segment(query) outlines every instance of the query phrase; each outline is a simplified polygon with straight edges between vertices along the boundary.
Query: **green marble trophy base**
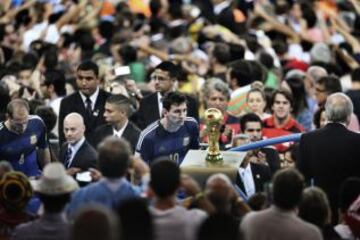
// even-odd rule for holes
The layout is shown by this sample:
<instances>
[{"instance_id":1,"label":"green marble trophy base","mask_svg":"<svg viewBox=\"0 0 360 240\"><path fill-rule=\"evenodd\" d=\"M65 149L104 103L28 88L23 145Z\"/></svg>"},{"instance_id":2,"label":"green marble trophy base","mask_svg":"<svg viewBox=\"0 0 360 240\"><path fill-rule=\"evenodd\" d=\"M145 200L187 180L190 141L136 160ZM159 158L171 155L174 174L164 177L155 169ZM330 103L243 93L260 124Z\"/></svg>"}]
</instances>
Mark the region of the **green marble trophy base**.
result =
<instances>
[{"instance_id":1,"label":"green marble trophy base","mask_svg":"<svg viewBox=\"0 0 360 240\"><path fill-rule=\"evenodd\" d=\"M246 152L238 152L222 151L221 154L223 161L218 161L212 162L206 161L207 154L207 150L189 150L183 161L180 166L182 172L191 176L202 186L204 186L208 177L215 173L223 173L229 177L233 183L235 182L238 169L246 154Z\"/></svg>"}]
</instances>

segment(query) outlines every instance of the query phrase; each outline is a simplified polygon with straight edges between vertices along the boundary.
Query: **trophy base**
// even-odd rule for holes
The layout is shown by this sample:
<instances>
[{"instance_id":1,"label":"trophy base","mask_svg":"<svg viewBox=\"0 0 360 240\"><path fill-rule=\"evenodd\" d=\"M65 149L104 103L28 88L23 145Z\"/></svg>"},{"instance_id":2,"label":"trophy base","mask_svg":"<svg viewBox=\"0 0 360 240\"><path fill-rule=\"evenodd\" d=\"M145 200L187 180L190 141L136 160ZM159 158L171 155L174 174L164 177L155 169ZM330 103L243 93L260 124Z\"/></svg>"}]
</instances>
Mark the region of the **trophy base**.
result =
<instances>
[{"instance_id":1,"label":"trophy base","mask_svg":"<svg viewBox=\"0 0 360 240\"><path fill-rule=\"evenodd\" d=\"M223 161L223 158L221 154L220 153L218 154L212 155L208 153L206 156L205 160L208 162L213 163L219 163Z\"/></svg>"},{"instance_id":2,"label":"trophy base","mask_svg":"<svg viewBox=\"0 0 360 240\"><path fill-rule=\"evenodd\" d=\"M183 161L180 166L182 172L189 175L195 179L200 185L200 186L204 186L208 177L216 173L222 173L226 175L230 178L233 183L235 183L238 169L246 154L246 152L235 152L227 151L221 152L222 161L206 161L208 152L205 150L189 150Z\"/></svg>"}]
</instances>

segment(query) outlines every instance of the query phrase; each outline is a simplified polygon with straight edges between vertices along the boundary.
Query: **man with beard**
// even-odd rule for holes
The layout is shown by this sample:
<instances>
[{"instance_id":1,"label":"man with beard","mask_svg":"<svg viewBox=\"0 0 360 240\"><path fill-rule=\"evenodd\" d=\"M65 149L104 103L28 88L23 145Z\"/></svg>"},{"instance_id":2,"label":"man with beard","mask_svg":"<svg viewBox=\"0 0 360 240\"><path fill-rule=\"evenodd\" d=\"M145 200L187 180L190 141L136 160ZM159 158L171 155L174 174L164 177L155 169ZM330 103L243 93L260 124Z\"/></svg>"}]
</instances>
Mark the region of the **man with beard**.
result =
<instances>
[{"instance_id":1,"label":"man with beard","mask_svg":"<svg viewBox=\"0 0 360 240\"><path fill-rule=\"evenodd\" d=\"M41 174L40 169L50 162L50 153L47 141L46 130L45 124L43 122L38 116L33 115L29 115L29 105L24 99L15 99L10 102L7 107L7 120L0 123L0 158L9 161L14 169L14 170L22 172L28 176L37 176Z\"/></svg>"},{"instance_id":2,"label":"man with beard","mask_svg":"<svg viewBox=\"0 0 360 240\"><path fill-rule=\"evenodd\" d=\"M280 167L280 160L278 152L272 147L262 147L264 148L257 149L249 152L250 161L256 163L268 165L271 171L271 174L274 174ZM262 133L263 129L263 125L262 121L259 116L253 113L249 113L241 116L240 123L241 131L248 136L251 142L259 141L263 139Z\"/></svg>"},{"instance_id":3,"label":"man with beard","mask_svg":"<svg viewBox=\"0 0 360 240\"><path fill-rule=\"evenodd\" d=\"M199 130L198 125L195 119L190 117L186 117L187 113L187 107L185 95L175 92L169 92L165 97L163 101L163 111L162 109L163 116L160 120L151 124L141 132L136 148L136 152L141 156L143 160L149 164L155 159L161 156L167 156L179 166L189 149L199 149Z\"/></svg>"},{"instance_id":4,"label":"man with beard","mask_svg":"<svg viewBox=\"0 0 360 240\"><path fill-rule=\"evenodd\" d=\"M152 82L154 80L156 92L146 97L141 100L139 108L137 112L137 124L141 129L145 128L162 117L163 102L162 101L165 95L170 92L174 92L176 90L177 82L178 82L179 68L174 63L168 61L164 61L155 67L155 69L150 77ZM193 117L198 121L198 105L196 100L190 96L186 96L187 104L187 116Z\"/></svg>"}]
</instances>

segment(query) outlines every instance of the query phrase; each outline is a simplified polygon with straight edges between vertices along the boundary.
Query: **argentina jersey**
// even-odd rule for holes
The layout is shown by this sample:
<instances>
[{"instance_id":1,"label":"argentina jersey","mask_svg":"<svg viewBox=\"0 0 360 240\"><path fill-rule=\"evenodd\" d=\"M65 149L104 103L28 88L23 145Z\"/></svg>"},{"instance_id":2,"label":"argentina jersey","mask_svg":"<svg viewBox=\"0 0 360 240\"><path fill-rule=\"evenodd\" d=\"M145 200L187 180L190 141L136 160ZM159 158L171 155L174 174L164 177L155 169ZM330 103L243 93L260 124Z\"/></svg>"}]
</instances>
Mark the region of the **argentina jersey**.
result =
<instances>
[{"instance_id":1,"label":"argentina jersey","mask_svg":"<svg viewBox=\"0 0 360 240\"><path fill-rule=\"evenodd\" d=\"M170 132L164 129L164 128L159 121L154 122L141 132L136 148L136 152L138 152L144 161L150 164L155 159L162 156L166 156L179 165L180 165L189 149L199 149L199 133L198 124L194 118L187 117L183 125L175 132Z\"/></svg>"},{"instance_id":2,"label":"argentina jersey","mask_svg":"<svg viewBox=\"0 0 360 240\"><path fill-rule=\"evenodd\" d=\"M0 122L0 160L5 160L11 163L12 167L17 171L21 171L28 176L36 176L40 174L40 170L37 161L37 154L36 149L41 148L43 149L47 147L46 134L46 130L45 126L43 122L38 116L34 116L30 115L26 129L24 133L20 134L11 131L6 127L4 122Z\"/></svg>"}]
</instances>

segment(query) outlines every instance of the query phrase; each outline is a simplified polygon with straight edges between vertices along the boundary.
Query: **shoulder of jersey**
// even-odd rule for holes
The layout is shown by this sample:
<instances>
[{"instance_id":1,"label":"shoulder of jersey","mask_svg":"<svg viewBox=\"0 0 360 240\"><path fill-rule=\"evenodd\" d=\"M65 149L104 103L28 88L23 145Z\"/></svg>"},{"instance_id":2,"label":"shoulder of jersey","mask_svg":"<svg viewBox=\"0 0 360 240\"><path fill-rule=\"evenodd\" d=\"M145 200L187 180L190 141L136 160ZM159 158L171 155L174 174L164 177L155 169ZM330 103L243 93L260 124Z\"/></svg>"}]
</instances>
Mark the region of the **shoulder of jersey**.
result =
<instances>
[{"instance_id":1,"label":"shoulder of jersey","mask_svg":"<svg viewBox=\"0 0 360 240\"><path fill-rule=\"evenodd\" d=\"M0 129L1 131L4 127L4 122L0 122Z\"/></svg>"},{"instance_id":2,"label":"shoulder of jersey","mask_svg":"<svg viewBox=\"0 0 360 240\"><path fill-rule=\"evenodd\" d=\"M198 123L195 118L191 117L186 117L185 122L194 123L197 125L198 125Z\"/></svg>"},{"instance_id":3,"label":"shoulder of jersey","mask_svg":"<svg viewBox=\"0 0 360 240\"><path fill-rule=\"evenodd\" d=\"M37 115L29 115L29 118L27 119L32 120L36 119L42 121L44 121Z\"/></svg>"},{"instance_id":4,"label":"shoulder of jersey","mask_svg":"<svg viewBox=\"0 0 360 240\"><path fill-rule=\"evenodd\" d=\"M138 140L138 144L137 145L141 146L143 141L146 136L147 136L159 126L159 125L158 121L155 121L155 122L151 124L142 131L141 132Z\"/></svg>"}]
</instances>

